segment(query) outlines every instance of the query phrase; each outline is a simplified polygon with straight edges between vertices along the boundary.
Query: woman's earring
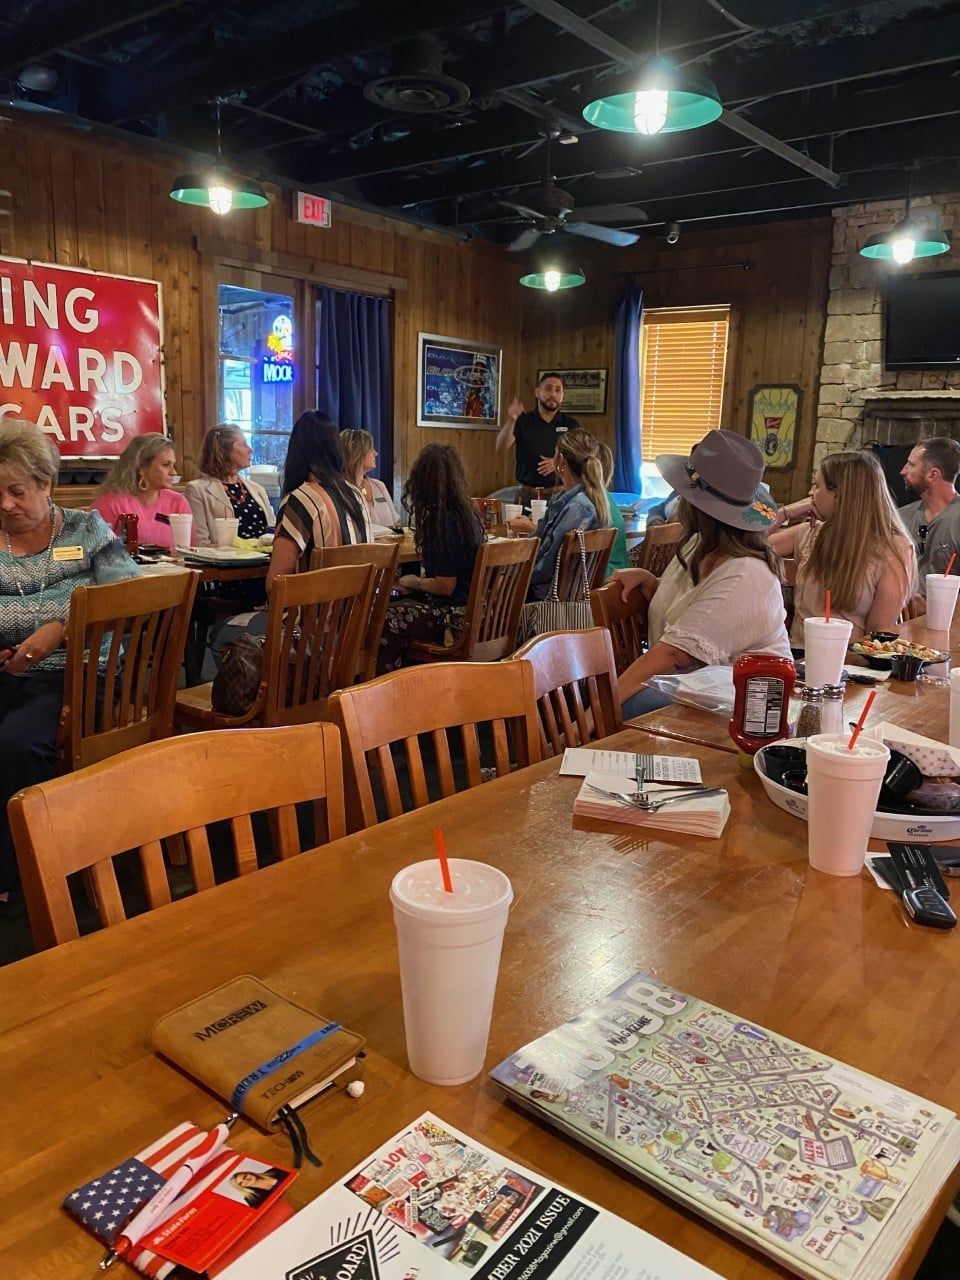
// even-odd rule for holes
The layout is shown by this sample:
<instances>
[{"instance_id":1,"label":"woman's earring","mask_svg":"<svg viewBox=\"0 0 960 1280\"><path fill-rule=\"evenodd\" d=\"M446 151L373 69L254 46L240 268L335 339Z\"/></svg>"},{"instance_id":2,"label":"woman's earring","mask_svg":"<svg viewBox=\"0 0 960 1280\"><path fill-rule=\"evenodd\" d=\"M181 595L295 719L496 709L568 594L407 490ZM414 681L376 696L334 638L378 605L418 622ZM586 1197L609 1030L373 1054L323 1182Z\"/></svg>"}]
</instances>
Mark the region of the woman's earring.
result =
<instances>
[{"instance_id":1,"label":"woman's earring","mask_svg":"<svg viewBox=\"0 0 960 1280\"><path fill-rule=\"evenodd\" d=\"M138 489L145 492L150 487L144 476L140 476L138 480Z\"/></svg>"}]
</instances>

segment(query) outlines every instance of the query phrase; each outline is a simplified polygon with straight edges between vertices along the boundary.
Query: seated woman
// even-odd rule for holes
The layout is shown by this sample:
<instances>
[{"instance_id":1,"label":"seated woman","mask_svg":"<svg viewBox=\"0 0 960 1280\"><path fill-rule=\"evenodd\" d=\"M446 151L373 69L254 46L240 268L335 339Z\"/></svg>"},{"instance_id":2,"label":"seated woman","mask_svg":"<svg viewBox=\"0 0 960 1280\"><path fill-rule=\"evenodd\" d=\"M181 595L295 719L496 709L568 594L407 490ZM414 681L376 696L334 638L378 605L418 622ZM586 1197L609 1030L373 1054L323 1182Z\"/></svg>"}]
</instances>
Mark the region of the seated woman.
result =
<instances>
[{"instance_id":1,"label":"seated woman","mask_svg":"<svg viewBox=\"0 0 960 1280\"><path fill-rule=\"evenodd\" d=\"M369 522L362 495L345 477L344 458L339 430L327 414L315 410L302 413L291 432L284 469L282 496L267 583L268 592L275 577L306 570L314 548L370 542Z\"/></svg>"},{"instance_id":2,"label":"seated woman","mask_svg":"<svg viewBox=\"0 0 960 1280\"><path fill-rule=\"evenodd\" d=\"M345 429L340 432L345 462L345 474L349 482L362 493L366 506L370 525L392 527L400 524L400 517L385 483L369 474L376 468L378 455L371 434L363 430Z\"/></svg>"},{"instance_id":3,"label":"seated woman","mask_svg":"<svg viewBox=\"0 0 960 1280\"><path fill-rule=\"evenodd\" d=\"M59 469L59 456L49 437L31 423L7 418L0 432L0 711L0 901L5 901L16 880L16 860L6 814L8 799L20 789L54 776L57 730L62 705L66 636L72 590L77 586L111 582L138 575L139 569L97 513L55 507L50 497Z\"/></svg>"},{"instance_id":4,"label":"seated woman","mask_svg":"<svg viewBox=\"0 0 960 1280\"><path fill-rule=\"evenodd\" d=\"M832 614L852 621L854 642L869 631L894 627L915 590L917 572L915 546L891 498L881 466L872 452L845 451L825 456L817 470L809 495L816 521L778 530L770 535L770 544L779 554L796 558L795 609L791 633L792 643L803 646L803 622L806 617L823 616L825 587L830 589Z\"/></svg>"},{"instance_id":5,"label":"seated woman","mask_svg":"<svg viewBox=\"0 0 960 1280\"><path fill-rule=\"evenodd\" d=\"M378 662L378 674L405 665L410 645L415 639L442 644L447 630L460 631L478 549L484 540L482 524L470 498L468 485L458 453L450 446L434 444L426 446L414 461L403 492L403 506L411 513L417 548L422 560L423 576L410 574L399 577L397 587L404 598L389 602Z\"/></svg>"},{"instance_id":6,"label":"seated woman","mask_svg":"<svg viewBox=\"0 0 960 1280\"><path fill-rule=\"evenodd\" d=\"M617 570L629 568L629 563L625 526L622 514L610 491L614 472L614 454L606 442L598 442L598 454L604 478L604 486L607 491L610 519L610 525L617 531L604 578L610 578Z\"/></svg>"},{"instance_id":7,"label":"seated woman","mask_svg":"<svg viewBox=\"0 0 960 1280\"><path fill-rule=\"evenodd\" d=\"M767 652L790 658L778 558L767 542L767 529L774 523L775 511L761 495L760 481L765 466L759 446L736 433L712 429L688 456L664 455L656 459L657 468L679 495L678 514L687 536L660 580L642 568L619 571L613 580L621 582L625 601L634 590L649 602L648 625L649 651L628 667L618 681L625 718L668 704L669 698L643 686L651 676L682 673L704 665L732 663L742 652Z\"/></svg>"},{"instance_id":8,"label":"seated woman","mask_svg":"<svg viewBox=\"0 0 960 1280\"><path fill-rule=\"evenodd\" d=\"M194 516L194 545L204 547L216 545L215 520L236 518L239 522L238 537L256 539L274 527L275 517L265 490L252 480L241 478L240 472L250 466L253 453L240 428L228 423L222 423L203 434L198 462L200 476L185 486L184 493Z\"/></svg>"},{"instance_id":9,"label":"seated woman","mask_svg":"<svg viewBox=\"0 0 960 1280\"><path fill-rule=\"evenodd\" d=\"M191 516L192 512L188 500L172 488L176 480L176 453L171 440L166 435L151 433L134 438L117 460L113 470L100 487L91 509L100 514L111 529L116 530L120 515L135 514L138 518L138 543L173 549L172 530L164 517L174 514ZM195 545L195 528L191 535L191 545Z\"/></svg>"},{"instance_id":10,"label":"seated woman","mask_svg":"<svg viewBox=\"0 0 960 1280\"><path fill-rule=\"evenodd\" d=\"M610 501L606 490L599 455L599 444L593 435L581 428L564 432L558 439L554 459L555 474L560 478L560 489L551 500L545 514L536 527L528 517L520 516L508 522L512 531L522 533L534 532L541 542L531 579L529 594L530 600L545 599L549 592L556 563L565 535L572 530L611 527Z\"/></svg>"}]
</instances>

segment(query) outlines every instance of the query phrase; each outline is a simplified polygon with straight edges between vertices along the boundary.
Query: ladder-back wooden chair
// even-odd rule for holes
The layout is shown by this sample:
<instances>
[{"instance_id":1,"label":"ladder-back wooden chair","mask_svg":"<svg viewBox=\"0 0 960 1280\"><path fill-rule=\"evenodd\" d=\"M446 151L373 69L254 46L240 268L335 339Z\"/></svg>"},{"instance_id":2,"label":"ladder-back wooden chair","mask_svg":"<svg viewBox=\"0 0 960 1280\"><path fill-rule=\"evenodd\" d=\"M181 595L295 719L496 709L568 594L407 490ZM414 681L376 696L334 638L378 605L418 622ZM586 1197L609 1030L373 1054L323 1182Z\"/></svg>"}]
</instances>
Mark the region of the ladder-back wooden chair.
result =
<instances>
[{"instance_id":1,"label":"ladder-back wooden chair","mask_svg":"<svg viewBox=\"0 0 960 1280\"><path fill-rule=\"evenodd\" d=\"M314 724L287 728L174 737L128 751L81 770L22 790L10 800L9 813L35 945L41 950L80 936L67 877L81 871L89 873L102 926L117 924L128 916L113 858L136 849L145 905L151 910L172 902L171 886L161 846L175 837L185 844L193 888L197 892L213 887L215 878L207 827L229 821L234 873L247 875L260 865L251 815L267 811L274 855L285 859L301 852L295 805L311 801L317 818L313 844L344 835L344 801L339 732L332 724Z\"/></svg>"},{"instance_id":2,"label":"ladder-back wooden chair","mask_svg":"<svg viewBox=\"0 0 960 1280\"><path fill-rule=\"evenodd\" d=\"M616 529L582 530L587 568L587 574L590 591L600 587L603 583L616 535ZM565 601L580 600L582 576L580 560L580 545L576 530L572 530L565 535L560 550L560 567L558 577L558 598Z\"/></svg>"},{"instance_id":3,"label":"ladder-back wooden chair","mask_svg":"<svg viewBox=\"0 0 960 1280\"><path fill-rule=\"evenodd\" d=\"M516 645L522 607L526 597L539 544L536 538L499 540L482 544L478 551L461 632L452 646L419 641L410 646L410 658L416 662L463 661L495 662L509 655Z\"/></svg>"},{"instance_id":4,"label":"ladder-back wooden chair","mask_svg":"<svg viewBox=\"0 0 960 1280\"><path fill-rule=\"evenodd\" d=\"M545 757L561 755L566 747L580 747L618 731L623 723L619 698L613 648L609 632L601 627L589 630L552 632L533 638L516 652L514 658L529 662L533 668L542 753Z\"/></svg>"},{"instance_id":5,"label":"ladder-back wooden chair","mask_svg":"<svg viewBox=\"0 0 960 1280\"><path fill-rule=\"evenodd\" d=\"M134 747L171 735L177 686L199 576L195 571L138 577L107 584L77 587L71 597L63 704L58 730L59 769L63 771L75 770Z\"/></svg>"},{"instance_id":6,"label":"ladder-back wooden chair","mask_svg":"<svg viewBox=\"0 0 960 1280\"><path fill-rule=\"evenodd\" d=\"M599 627L606 628L610 634L618 676L647 650L647 622L648 604L639 591L635 590L625 603L621 598L621 585L615 581L607 584L596 590L591 591L590 600L594 623Z\"/></svg>"},{"instance_id":7,"label":"ladder-back wooden chair","mask_svg":"<svg viewBox=\"0 0 960 1280\"><path fill-rule=\"evenodd\" d=\"M179 727L208 729L299 724L327 718L327 700L333 691L354 683L375 574L375 566L367 564L315 570L276 578L270 592L260 688L249 710L240 717L215 712L211 705L212 683L179 691L174 716Z\"/></svg>"},{"instance_id":8,"label":"ladder-back wooden chair","mask_svg":"<svg viewBox=\"0 0 960 1280\"><path fill-rule=\"evenodd\" d=\"M380 677L371 682L340 691L331 698L331 717L342 729L349 824L352 830L376 825L378 817L376 790L385 816L392 817L481 783L489 776L499 776L541 759L532 669L529 664L507 661L492 663L446 663L407 668ZM428 737L440 794L431 796L420 737ZM451 737L458 749L456 760L451 751Z\"/></svg>"},{"instance_id":9,"label":"ladder-back wooden chair","mask_svg":"<svg viewBox=\"0 0 960 1280\"><path fill-rule=\"evenodd\" d=\"M678 522L656 524L648 528L639 547L631 550L630 555L631 563L660 577L673 559L685 536L682 524Z\"/></svg>"},{"instance_id":10,"label":"ladder-back wooden chair","mask_svg":"<svg viewBox=\"0 0 960 1280\"><path fill-rule=\"evenodd\" d=\"M356 679L360 681L371 679L375 676L379 648L392 586L394 582L400 549L400 543L364 543L322 548L314 551L310 563L311 570L346 565L372 565L375 571L369 609L361 640Z\"/></svg>"}]
</instances>

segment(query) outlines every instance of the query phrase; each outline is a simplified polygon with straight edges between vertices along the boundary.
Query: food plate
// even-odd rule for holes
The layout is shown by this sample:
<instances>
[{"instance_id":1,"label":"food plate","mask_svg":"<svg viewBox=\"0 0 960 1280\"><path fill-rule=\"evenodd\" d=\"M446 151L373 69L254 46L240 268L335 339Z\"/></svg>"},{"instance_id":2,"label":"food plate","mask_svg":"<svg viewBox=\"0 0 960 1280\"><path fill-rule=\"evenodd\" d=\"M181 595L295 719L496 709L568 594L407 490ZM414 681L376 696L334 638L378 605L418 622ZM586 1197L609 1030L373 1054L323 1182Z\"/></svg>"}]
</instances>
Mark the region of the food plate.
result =
<instances>
[{"instance_id":1,"label":"food plate","mask_svg":"<svg viewBox=\"0 0 960 1280\"><path fill-rule=\"evenodd\" d=\"M949 661L950 654L898 638L892 641L880 641L873 638L855 642L849 646L849 651L864 659L870 667L879 670L890 670L893 658L897 656L914 656L919 658L923 666Z\"/></svg>"},{"instance_id":2,"label":"food plate","mask_svg":"<svg viewBox=\"0 0 960 1280\"><path fill-rule=\"evenodd\" d=\"M270 560L269 552L252 552L232 547L178 548L177 552L182 555L186 563L217 564L238 567L260 565Z\"/></svg>"},{"instance_id":3,"label":"food plate","mask_svg":"<svg viewBox=\"0 0 960 1280\"><path fill-rule=\"evenodd\" d=\"M946 815L929 813L918 808L911 812L876 811L870 837L880 840L927 842L935 843L960 838L960 813ZM804 747L806 739L783 739L761 748L754 757L754 769L769 799L779 808L803 820L807 821L808 797L789 788L767 775L764 754L771 747L781 746Z\"/></svg>"}]
</instances>

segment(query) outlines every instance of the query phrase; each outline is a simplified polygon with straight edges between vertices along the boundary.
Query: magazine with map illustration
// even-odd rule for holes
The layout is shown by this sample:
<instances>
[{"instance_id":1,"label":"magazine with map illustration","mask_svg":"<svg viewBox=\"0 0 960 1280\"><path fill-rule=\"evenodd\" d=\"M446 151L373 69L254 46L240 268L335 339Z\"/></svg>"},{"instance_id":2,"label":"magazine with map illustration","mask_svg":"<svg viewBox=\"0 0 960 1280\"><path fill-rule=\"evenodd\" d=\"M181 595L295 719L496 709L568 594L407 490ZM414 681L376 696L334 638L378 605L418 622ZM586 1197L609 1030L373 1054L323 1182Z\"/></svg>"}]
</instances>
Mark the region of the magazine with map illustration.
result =
<instances>
[{"instance_id":1,"label":"magazine with map illustration","mask_svg":"<svg viewBox=\"0 0 960 1280\"><path fill-rule=\"evenodd\" d=\"M960 1158L960 1123L952 1112L641 974L635 976L572 1020L523 1048L493 1069L492 1076L521 1105L804 1276L835 1280L880 1280L890 1274L903 1248Z\"/></svg>"}]
</instances>

